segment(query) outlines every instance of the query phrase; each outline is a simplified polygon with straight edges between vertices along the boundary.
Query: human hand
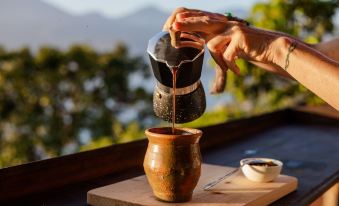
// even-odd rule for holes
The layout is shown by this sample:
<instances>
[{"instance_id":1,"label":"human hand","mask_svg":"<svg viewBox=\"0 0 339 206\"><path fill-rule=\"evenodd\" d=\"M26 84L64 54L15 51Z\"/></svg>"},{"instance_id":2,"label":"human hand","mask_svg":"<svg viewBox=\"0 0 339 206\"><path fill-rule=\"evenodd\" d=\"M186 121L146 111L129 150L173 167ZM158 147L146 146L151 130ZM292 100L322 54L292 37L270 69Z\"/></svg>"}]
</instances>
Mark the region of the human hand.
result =
<instances>
[{"instance_id":1,"label":"human hand","mask_svg":"<svg viewBox=\"0 0 339 206\"><path fill-rule=\"evenodd\" d=\"M179 29L183 23L187 25L194 24L196 18L198 18L205 22L205 25L199 28L195 28L193 32L198 34L207 42L215 36L224 31L227 21L227 17L223 15L214 13L197 10L184 8L181 7L176 9L167 20L164 25L163 30L171 32L171 37L177 38L175 32L180 31L185 32ZM222 68L217 64L216 69L216 77L210 93L218 93L223 91L225 87L226 83L226 75L227 67ZM181 33L179 38L187 38L195 41L177 41L176 39L172 40L172 45L176 47L183 47L187 46L201 49L201 42L197 39L193 39L189 37L187 33ZM217 63L219 57L218 56L214 55L213 57Z\"/></svg>"},{"instance_id":2,"label":"human hand","mask_svg":"<svg viewBox=\"0 0 339 206\"><path fill-rule=\"evenodd\" d=\"M204 11L194 9L190 9L181 7L174 10L173 12L168 18L163 27L163 31L184 31L180 27L184 24L190 24L195 25L196 20L204 21L204 25L196 28L190 28L190 31L197 33L204 38L206 42L214 36L224 31L227 21L227 17L221 14Z\"/></svg>"},{"instance_id":3,"label":"human hand","mask_svg":"<svg viewBox=\"0 0 339 206\"><path fill-rule=\"evenodd\" d=\"M228 67L237 74L241 72L235 63L235 59L241 58L250 62L267 71L291 78L291 76L277 63L277 56L279 56L279 48L287 35L285 35L279 32L275 32L246 26L237 22L229 21L225 32L216 36L207 43L209 50L216 55L217 55L219 60L218 64L223 67Z\"/></svg>"},{"instance_id":4,"label":"human hand","mask_svg":"<svg viewBox=\"0 0 339 206\"><path fill-rule=\"evenodd\" d=\"M183 13L181 10L174 12L176 17L174 23L171 24L173 29L176 30L188 32L200 32L207 42L207 46L213 58L220 67L225 71L229 68L238 75L240 71L234 60L238 58L242 58L260 66L268 71L278 73L284 76L290 76L282 68L275 64L273 60L275 51L274 42L285 34L249 27L244 23L237 21L228 21L226 17L222 15L213 13L194 10L193 12L186 10ZM178 47L191 46L195 43L188 41L186 42L181 42ZM168 26L171 21L168 21L167 24Z\"/></svg>"},{"instance_id":5,"label":"human hand","mask_svg":"<svg viewBox=\"0 0 339 206\"><path fill-rule=\"evenodd\" d=\"M164 30L177 31L191 33L197 33L204 38L212 57L218 65L216 68L216 80L212 88L212 93L218 93L223 91L226 83L226 76L228 68L238 75L240 74L240 70L235 63L236 58L242 58L255 64L268 71L280 74L280 75L290 77L290 75L279 66L274 63L274 54L276 49L274 46L274 42L278 40L283 34L276 32L268 31L249 27L242 22L236 21L229 21L226 16L209 12L202 11L183 8L177 8L172 14L165 23ZM197 45L202 43L195 41L180 41L175 47L197 47Z\"/></svg>"}]
</instances>

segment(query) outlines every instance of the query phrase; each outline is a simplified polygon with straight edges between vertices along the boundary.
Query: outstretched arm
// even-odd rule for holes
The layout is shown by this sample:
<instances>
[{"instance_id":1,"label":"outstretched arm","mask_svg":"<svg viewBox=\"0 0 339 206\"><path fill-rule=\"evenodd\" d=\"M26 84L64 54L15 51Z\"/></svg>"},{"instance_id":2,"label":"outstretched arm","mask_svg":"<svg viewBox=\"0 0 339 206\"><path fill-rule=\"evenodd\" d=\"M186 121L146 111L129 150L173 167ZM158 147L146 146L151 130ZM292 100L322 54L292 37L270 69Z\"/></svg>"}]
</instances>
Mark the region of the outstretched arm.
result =
<instances>
[{"instance_id":1,"label":"outstretched arm","mask_svg":"<svg viewBox=\"0 0 339 206\"><path fill-rule=\"evenodd\" d=\"M166 26L178 31L187 32L197 32L204 37L211 54L219 66L225 72L218 75L224 75L228 68L239 74L239 69L235 63L235 59L241 58L254 63L269 71L285 76L290 76L305 86L339 111L339 62L335 60L337 53L337 40L333 43L326 43L319 44L314 47L306 44L301 41L283 33L265 30L247 26L236 21L230 21L225 17L220 15L202 11L185 9L181 10L176 10L169 21L167 21ZM180 42L179 47L194 46L192 42ZM218 83L216 88L220 89L223 85ZM326 56L327 55L333 58L332 59Z\"/></svg>"},{"instance_id":2,"label":"outstretched arm","mask_svg":"<svg viewBox=\"0 0 339 206\"><path fill-rule=\"evenodd\" d=\"M275 51L274 60L273 58L274 63L283 68L294 78L338 110L339 110L339 63L331 59L320 52L312 48L307 45L287 37L280 37L273 43ZM295 48L291 49L293 44L295 44ZM329 52L332 50L325 50Z\"/></svg>"}]
</instances>

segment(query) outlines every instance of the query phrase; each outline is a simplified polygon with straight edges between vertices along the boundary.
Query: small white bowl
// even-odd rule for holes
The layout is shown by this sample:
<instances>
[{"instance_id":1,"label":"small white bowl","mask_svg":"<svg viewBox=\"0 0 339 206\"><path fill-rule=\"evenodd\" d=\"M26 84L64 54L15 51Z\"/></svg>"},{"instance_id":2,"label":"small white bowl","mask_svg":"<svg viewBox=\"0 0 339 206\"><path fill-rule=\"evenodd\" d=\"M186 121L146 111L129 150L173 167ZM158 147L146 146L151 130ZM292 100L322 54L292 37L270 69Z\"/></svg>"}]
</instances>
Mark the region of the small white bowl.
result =
<instances>
[{"instance_id":1,"label":"small white bowl","mask_svg":"<svg viewBox=\"0 0 339 206\"><path fill-rule=\"evenodd\" d=\"M282 169L283 164L281 161L273 159L267 158L245 158L247 159L243 159L240 161L241 169L244 175L250 180L256 182L269 182L275 179L280 173ZM277 166L265 166L253 165L249 165L249 162L257 160L267 162L272 162Z\"/></svg>"}]
</instances>

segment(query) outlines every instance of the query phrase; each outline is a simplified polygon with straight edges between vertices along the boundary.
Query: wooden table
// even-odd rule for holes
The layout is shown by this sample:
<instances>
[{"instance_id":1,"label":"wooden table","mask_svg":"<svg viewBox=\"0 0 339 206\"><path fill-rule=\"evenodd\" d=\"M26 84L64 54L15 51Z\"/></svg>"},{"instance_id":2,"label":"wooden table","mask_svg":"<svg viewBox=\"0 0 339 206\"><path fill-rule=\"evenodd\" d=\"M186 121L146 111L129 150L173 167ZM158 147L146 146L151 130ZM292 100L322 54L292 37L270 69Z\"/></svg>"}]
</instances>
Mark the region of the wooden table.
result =
<instances>
[{"instance_id":1,"label":"wooden table","mask_svg":"<svg viewBox=\"0 0 339 206\"><path fill-rule=\"evenodd\" d=\"M204 135L201 141L203 160L206 163L237 167L239 159L255 156L268 157L282 160L285 165L282 173L299 178L298 190L271 204L275 206L290 205L308 205L319 197L328 189L339 181L339 114L334 110L319 108L302 108L288 109L255 117L230 122L223 124L202 128ZM146 139L121 145L116 145L91 151L40 161L8 168L0 169L0 205L86 205L86 194L88 190L137 176L143 174L142 163L147 143Z\"/></svg>"}]
</instances>

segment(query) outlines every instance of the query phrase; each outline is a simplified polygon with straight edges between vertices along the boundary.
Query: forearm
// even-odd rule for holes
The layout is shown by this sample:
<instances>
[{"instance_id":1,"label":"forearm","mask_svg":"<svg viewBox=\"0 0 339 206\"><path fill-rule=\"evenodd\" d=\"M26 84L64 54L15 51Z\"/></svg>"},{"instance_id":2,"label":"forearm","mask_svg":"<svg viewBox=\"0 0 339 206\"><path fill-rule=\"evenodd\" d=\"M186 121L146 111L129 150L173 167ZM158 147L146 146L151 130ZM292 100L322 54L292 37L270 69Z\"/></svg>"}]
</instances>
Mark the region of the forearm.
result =
<instances>
[{"instance_id":1,"label":"forearm","mask_svg":"<svg viewBox=\"0 0 339 206\"><path fill-rule=\"evenodd\" d=\"M274 42L276 50L275 51L274 63L281 67L286 69L289 74L306 87L324 100L338 110L339 110L339 63L327 57L321 53L304 44L300 42L296 42L296 46L294 50L290 52L288 51L290 47L293 40L290 38L285 37L281 37ZM286 68L286 60L288 53L290 53L288 59L288 67Z\"/></svg>"},{"instance_id":2,"label":"forearm","mask_svg":"<svg viewBox=\"0 0 339 206\"><path fill-rule=\"evenodd\" d=\"M312 47L316 49L325 55L332 59L336 61L339 61L339 38L336 38L326 42L322 42L317 44L312 45Z\"/></svg>"},{"instance_id":3,"label":"forearm","mask_svg":"<svg viewBox=\"0 0 339 206\"><path fill-rule=\"evenodd\" d=\"M271 72L275 74L277 74L286 78L293 79L294 79L291 75L280 67L274 64L269 64L261 62L255 61L249 61L253 64L258 67L266 70L267 71Z\"/></svg>"}]
</instances>

